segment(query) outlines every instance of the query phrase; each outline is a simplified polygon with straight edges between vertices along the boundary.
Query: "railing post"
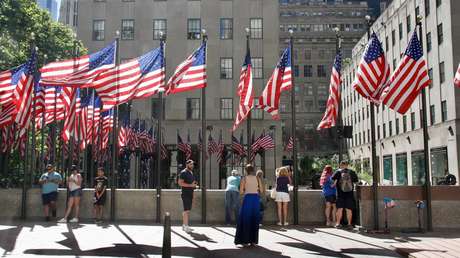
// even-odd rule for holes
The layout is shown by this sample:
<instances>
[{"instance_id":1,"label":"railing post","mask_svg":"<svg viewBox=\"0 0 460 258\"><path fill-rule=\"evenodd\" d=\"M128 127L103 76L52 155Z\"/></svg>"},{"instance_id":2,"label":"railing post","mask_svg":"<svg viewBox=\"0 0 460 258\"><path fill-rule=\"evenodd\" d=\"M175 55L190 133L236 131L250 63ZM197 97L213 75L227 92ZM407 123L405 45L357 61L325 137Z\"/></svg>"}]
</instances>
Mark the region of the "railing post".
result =
<instances>
[{"instance_id":1,"label":"railing post","mask_svg":"<svg viewBox=\"0 0 460 258\"><path fill-rule=\"evenodd\" d=\"M170 258L171 256L171 226L170 213L168 212L165 213L164 222L164 232L163 237L162 256L164 258Z\"/></svg>"}]
</instances>

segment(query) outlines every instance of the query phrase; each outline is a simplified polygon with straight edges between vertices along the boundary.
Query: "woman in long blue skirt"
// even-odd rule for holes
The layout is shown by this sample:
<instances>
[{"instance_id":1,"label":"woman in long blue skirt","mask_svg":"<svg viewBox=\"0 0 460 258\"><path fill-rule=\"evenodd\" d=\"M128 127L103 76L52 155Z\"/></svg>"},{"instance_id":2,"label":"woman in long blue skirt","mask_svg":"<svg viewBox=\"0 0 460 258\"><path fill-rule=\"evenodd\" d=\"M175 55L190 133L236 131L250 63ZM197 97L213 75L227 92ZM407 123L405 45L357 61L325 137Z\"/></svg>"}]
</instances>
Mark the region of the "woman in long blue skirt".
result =
<instances>
[{"instance_id":1,"label":"woman in long blue skirt","mask_svg":"<svg viewBox=\"0 0 460 258\"><path fill-rule=\"evenodd\" d=\"M240 212L238 220L236 233L234 241L236 245L253 245L258 244L258 240L260 216L260 212L259 193L263 193L264 189L260 186L262 185L259 179L255 175L254 167L248 163L245 168L246 172L246 176L241 180L240 187L240 193L244 195L243 203Z\"/></svg>"}]
</instances>

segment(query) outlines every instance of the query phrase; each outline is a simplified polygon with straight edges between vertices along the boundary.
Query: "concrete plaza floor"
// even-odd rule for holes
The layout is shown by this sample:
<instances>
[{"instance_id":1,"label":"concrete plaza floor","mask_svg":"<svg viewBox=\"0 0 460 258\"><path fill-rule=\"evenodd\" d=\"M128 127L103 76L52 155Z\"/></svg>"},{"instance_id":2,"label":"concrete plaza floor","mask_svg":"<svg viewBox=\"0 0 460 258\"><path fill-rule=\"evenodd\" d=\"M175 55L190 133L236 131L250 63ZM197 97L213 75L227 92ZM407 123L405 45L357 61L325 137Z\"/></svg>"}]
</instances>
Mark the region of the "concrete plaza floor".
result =
<instances>
[{"instance_id":1,"label":"concrete plaza floor","mask_svg":"<svg viewBox=\"0 0 460 258\"><path fill-rule=\"evenodd\" d=\"M196 226L194 232L190 234L183 232L179 226L173 226L171 236L173 257L259 257L263 258L280 257L401 257L394 245L409 243L414 236L408 237L392 235L365 235L355 231L349 231L331 228L318 228L299 226L278 227L274 226L263 227L260 231L259 247L238 248L233 244L235 228L225 226ZM94 257L98 256L109 257L161 257L161 250L163 238L163 229L162 225L118 224L107 224L97 225L93 223L67 224L22 222L0 223L0 255L4 257ZM399 252L405 256L408 254Z\"/></svg>"}]
</instances>

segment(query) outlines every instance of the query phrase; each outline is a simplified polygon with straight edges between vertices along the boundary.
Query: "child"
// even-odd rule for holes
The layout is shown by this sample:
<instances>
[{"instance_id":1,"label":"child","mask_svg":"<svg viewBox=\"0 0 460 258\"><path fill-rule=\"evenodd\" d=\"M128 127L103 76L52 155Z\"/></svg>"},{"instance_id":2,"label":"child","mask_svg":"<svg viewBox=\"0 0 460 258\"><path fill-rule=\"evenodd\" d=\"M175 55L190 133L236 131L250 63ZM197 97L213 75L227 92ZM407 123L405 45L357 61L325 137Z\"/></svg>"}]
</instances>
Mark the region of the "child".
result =
<instances>
[{"instance_id":1,"label":"child","mask_svg":"<svg viewBox=\"0 0 460 258\"><path fill-rule=\"evenodd\" d=\"M108 178L104 175L104 171L102 167L99 167L97 172L97 176L95 179L95 189L93 201L94 205L94 213L95 221L98 222L102 222L103 218L103 209L105 204L106 198L106 191L108 183Z\"/></svg>"},{"instance_id":2,"label":"child","mask_svg":"<svg viewBox=\"0 0 460 258\"><path fill-rule=\"evenodd\" d=\"M333 182L331 178L332 176L332 168L330 165L326 165L322 173L320 180L320 184L322 188L322 194L325 199L326 203L325 211L326 221L326 226L333 226L335 216L336 212L336 190L334 186L333 187Z\"/></svg>"}]
</instances>

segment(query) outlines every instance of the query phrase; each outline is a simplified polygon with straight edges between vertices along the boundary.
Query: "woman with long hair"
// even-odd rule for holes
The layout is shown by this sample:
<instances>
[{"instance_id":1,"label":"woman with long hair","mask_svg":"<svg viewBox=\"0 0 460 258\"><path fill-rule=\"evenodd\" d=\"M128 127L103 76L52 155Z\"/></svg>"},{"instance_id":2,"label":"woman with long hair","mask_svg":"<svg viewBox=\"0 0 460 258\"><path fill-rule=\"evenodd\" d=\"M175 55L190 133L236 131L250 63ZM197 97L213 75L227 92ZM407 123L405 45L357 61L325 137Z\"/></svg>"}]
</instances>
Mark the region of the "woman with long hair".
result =
<instances>
[{"instance_id":1,"label":"woman with long hair","mask_svg":"<svg viewBox=\"0 0 460 258\"><path fill-rule=\"evenodd\" d=\"M292 182L289 171L288 167L282 167L277 169L276 186L276 194L275 201L277 204L278 216L279 222L276 224L282 226L282 225L287 226L288 224L287 220L288 216L288 205L290 201L289 190L289 186Z\"/></svg>"},{"instance_id":2,"label":"woman with long hair","mask_svg":"<svg viewBox=\"0 0 460 258\"><path fill-rule=\"evenodd\" d=\"M322 194L324 198L326 203L325 207L326 225L327 226L333 226L335 221L336 207L336 190L334 185L333 184L333 180L331 179L333 172L332 168L330 165L326 165L323 170L320 180L320 184L322 188Z\"/></svg>"},{"instance_id":3,"label":"woman with long hair","mask_svg":"<svg viewBox=\"0 0 460 258\"><path fill-rule=\"evenodd\" d=\"M77 166L73 165L71 169L71 175L67 179L67 184L69 192L68 205L64 218L63 218L57 222L62 223L66 223L70 214L74 208L75 212L75 216L69 222L79 223L79 213L80 199L82 195L82 186L81 188L82 181L82 177L78 170Z\"/></svg>"},{"instance_id":4,"label":"woman with long hair","mask_svg":"<svg viewBox=\"0 0 460 258\"><path fill-rule=\"evenodd\" d=\"M234 241L235 245L242 245L246 246L251 245L256 245L258 242L260 215L260 199L259 192L263 193L265 189L263 189L261 180L255 175L255 169L251 164L247 164L245 168L246 174L242 179L240 185L240 194L244 196L238 219L237 228Z\"/></svg>"}]
</instances>

